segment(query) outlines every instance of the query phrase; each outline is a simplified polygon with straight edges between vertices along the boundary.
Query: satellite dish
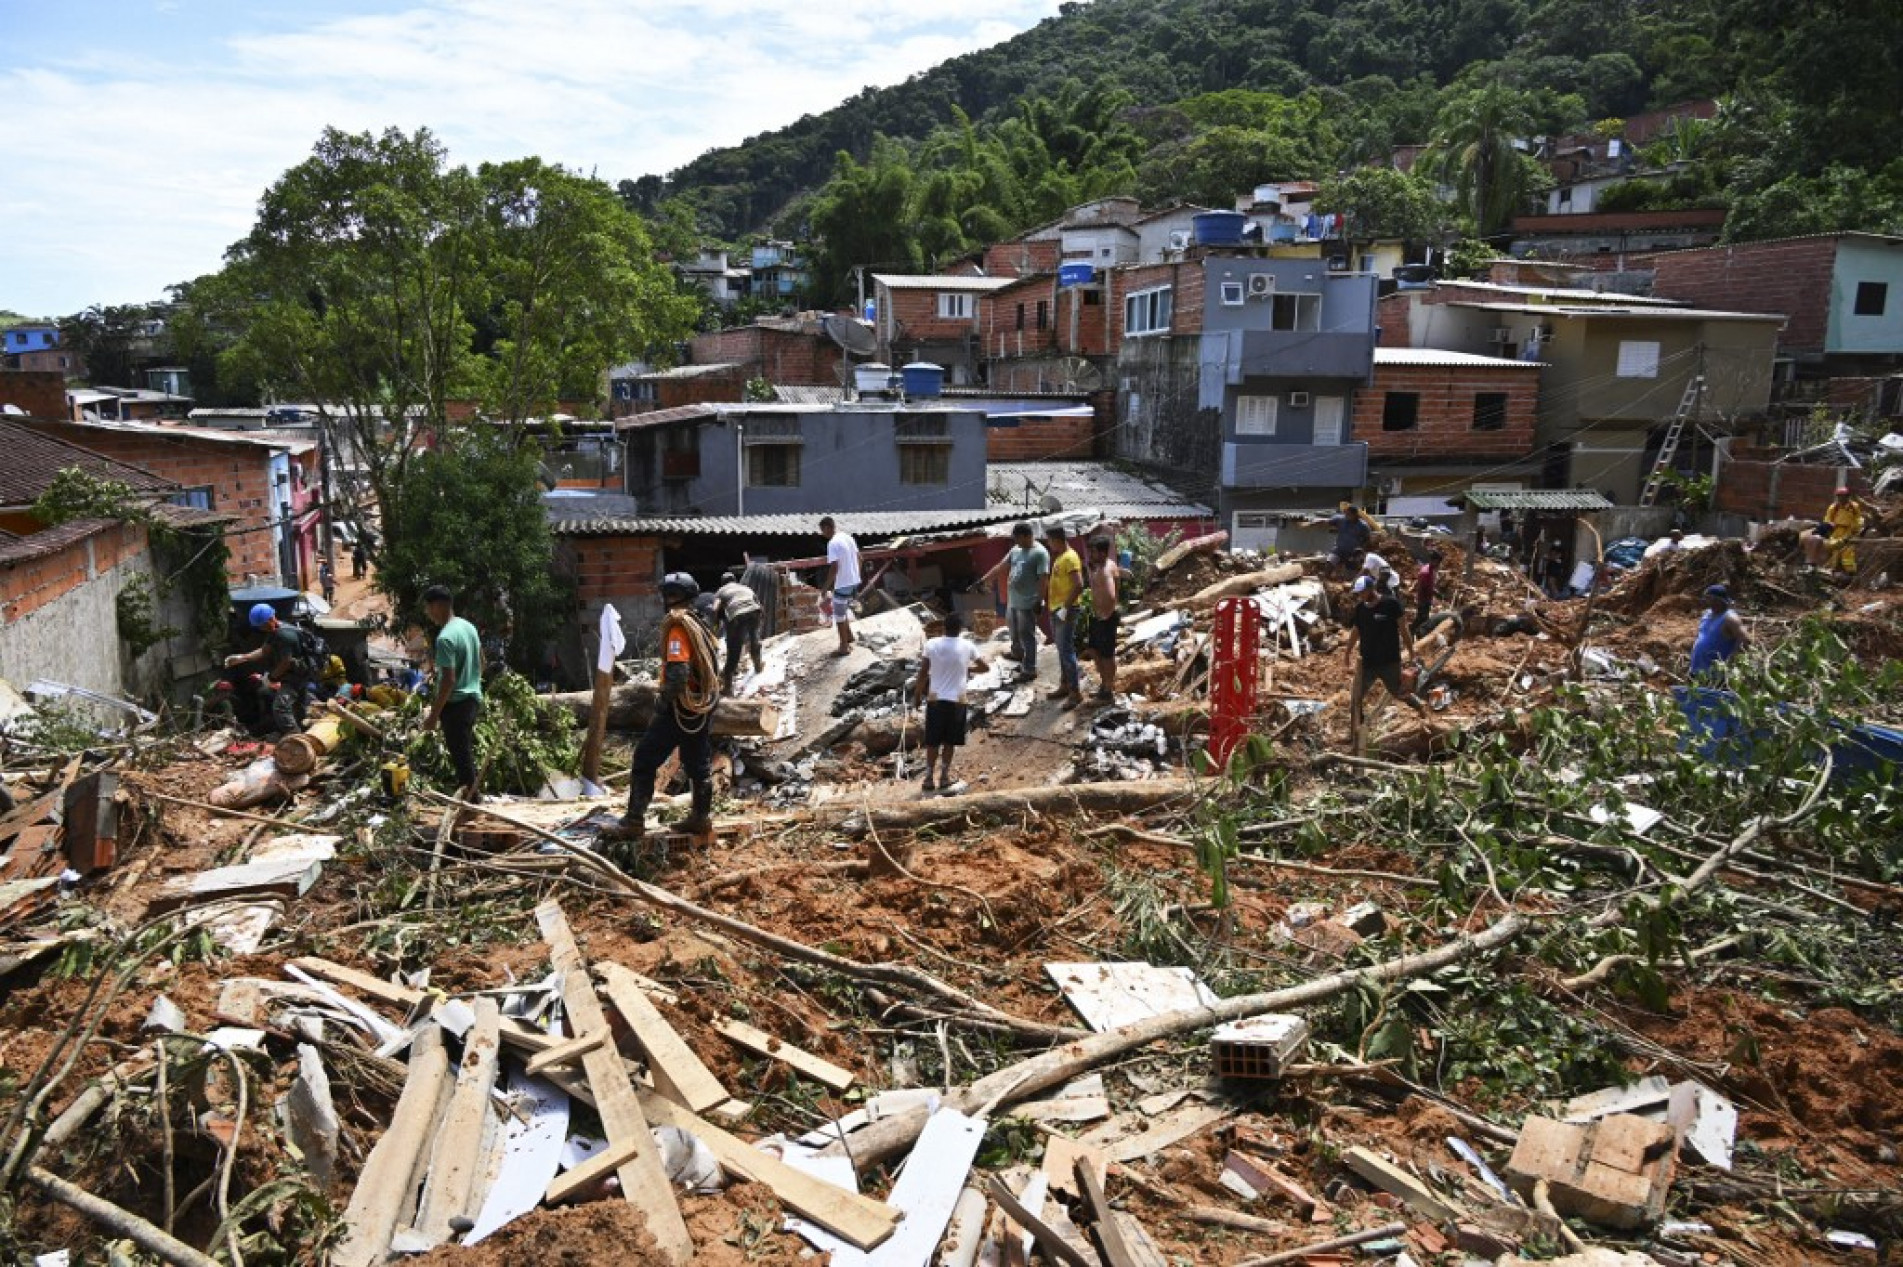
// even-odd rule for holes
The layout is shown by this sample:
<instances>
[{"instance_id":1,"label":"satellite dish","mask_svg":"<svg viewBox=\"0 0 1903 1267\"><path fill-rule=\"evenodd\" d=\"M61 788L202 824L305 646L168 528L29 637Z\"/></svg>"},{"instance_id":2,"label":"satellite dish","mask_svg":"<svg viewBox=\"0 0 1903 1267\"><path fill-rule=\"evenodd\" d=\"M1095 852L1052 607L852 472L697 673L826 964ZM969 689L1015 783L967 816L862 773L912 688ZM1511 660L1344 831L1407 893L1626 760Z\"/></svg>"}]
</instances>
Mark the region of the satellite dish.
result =
<instances>
[{"instance_id":1,"label":"satellite dish","mask_svg":"<svg viewBox=\"0 0 1903 1267\"><path fill-rule=\"evenodd\" d=\"M830 339L851 355L868 356L875 354L878 349L875 333L869 325L856 319L828 313L822 320L822 328Z\"/></svg>"},{"instance_id":2,"label":"satellite dish","mask_svg":"<svg viewBox=\"0 0 1903 1267\"><path fill-rule=\"evenodd\" d=\"M0 406L0 413L12 416L25 416L24 411L14 404L8 403Z\"/></svg>"},{"instance_id":3,"label":"satellite dish","mask_svg":"<svg viewBox=\"0 0 1903 1267\"><path fill-rule=\"evenodd\" d=\"M1047 492L1040 497L1038 504L1040 512L1047 515L1060 513L1063 509L1061 501L1054 495Z\"/></svg>"}]
</instances>

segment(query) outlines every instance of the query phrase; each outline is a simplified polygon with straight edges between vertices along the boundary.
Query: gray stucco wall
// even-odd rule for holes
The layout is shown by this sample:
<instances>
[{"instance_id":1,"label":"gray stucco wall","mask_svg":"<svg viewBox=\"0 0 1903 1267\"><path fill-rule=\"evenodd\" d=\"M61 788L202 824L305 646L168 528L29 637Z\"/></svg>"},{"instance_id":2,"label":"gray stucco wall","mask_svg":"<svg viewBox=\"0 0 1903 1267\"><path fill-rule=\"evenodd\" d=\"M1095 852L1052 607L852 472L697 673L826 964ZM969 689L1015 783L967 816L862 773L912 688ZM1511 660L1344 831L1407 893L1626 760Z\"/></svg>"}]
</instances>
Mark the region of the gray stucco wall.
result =
<instances>
[{"instance_id":1,"label":"gray stucco wall","mask_svg":"<svg viewBox=\"0 0 1903 1267\"><path fill-rule=\"evenodd\" d=\"M632 431L629 442L629 489L643 514L749 515L828 512L978 509L986 504L986 442L984 414L967 410L909 411L847 410L780 414L752 413L694 424L693 441L699 452L699 476L675 481L660 480L659 435L654 432ZM800 441L800 478L797 487L739 486L743 458L743 426L753 438L786 426L796 426ZM945 484L902 484L900 478L900 449L895 420L942 418L950 444L949 479Z\"/></svg>"},{"instance_id":2,"label":"gray stucco wall","mask_svg":"<svg viewBox=\"0 0 1903 1267\"><path fill-rule=\"evenodd\" d=\"M0 625L0 674L22 691L35 679L47 679L110 695L147 698L169 688L174 648L182 661L194 657L185 634L148 650L135 665L127 662L118 633L116 600L121 592L138 577L150 587L156 586L150 553L137 553L104 570L90 566L91 542L87 542L90 578L67 593L20 618ZM176 602L159 602L154 619L160 624L183 628L188 618Z\"/></svg>"}]
</instances>

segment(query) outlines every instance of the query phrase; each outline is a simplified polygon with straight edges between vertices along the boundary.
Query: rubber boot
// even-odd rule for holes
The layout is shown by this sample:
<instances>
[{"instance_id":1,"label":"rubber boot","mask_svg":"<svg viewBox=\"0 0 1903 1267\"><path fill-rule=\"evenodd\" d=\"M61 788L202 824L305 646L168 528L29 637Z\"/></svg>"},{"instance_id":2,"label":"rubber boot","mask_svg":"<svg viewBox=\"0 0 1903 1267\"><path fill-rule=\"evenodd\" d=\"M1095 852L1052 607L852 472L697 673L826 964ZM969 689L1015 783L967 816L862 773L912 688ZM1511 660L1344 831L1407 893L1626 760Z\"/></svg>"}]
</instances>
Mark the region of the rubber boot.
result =
<instances>
[{"instance_id":1,"label":"rubber boot","mask_svg":"<svg viewBox=\"0 0 1903 1267\"><path fill-rule=\"evenodd\" d=\"M714 797L714 787L712 780L695 780L692 785L691 815L677 824L676 831L685 835L704 838L711 837L713 824L711 815Z\"/></svg>"},{"instance_id":2,"label":"rubber boot","mask_svg":"<svg viewBox=\"0 0 1903 1267\"><path fill-rule=\"evenodd\" d=\"M603 830L598 837L602 843L618 846L615 852L626 858L633 858L645 836L645 817L655 789L654 773L635 773L631 778L628 810L619 822Z\"/></svg>"}]
</instances>

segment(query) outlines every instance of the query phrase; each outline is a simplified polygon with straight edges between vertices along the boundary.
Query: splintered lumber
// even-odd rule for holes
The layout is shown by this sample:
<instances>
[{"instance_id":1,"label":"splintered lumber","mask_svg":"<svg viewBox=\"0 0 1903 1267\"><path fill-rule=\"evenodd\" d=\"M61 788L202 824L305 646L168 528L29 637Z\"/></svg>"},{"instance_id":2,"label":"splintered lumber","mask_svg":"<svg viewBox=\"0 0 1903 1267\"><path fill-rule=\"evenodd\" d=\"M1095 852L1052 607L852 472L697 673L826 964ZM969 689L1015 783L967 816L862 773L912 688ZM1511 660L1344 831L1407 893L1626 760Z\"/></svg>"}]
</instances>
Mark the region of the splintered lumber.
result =
<instances>
[{"instance_id":1,"label":"splintered lumber","mask_svg":"<svg viewBox=\"0 0 1903 1267\"><path fill-rule=\"evenodd\" d=\"M994 1176L988 1181L987 1190L995 1203L1015 1222L1029 1232L1046 1255L1071 1267L1098 1267L1022 1203L1018 1199L1001 1180Z\"/></svg>"},{"instance_id":2,"label":"splintered lumber","mask_svg":"<svg viewBox=\"0 0 1903 1267\"><path fill-rule=\"evenodd\" d=\"M1319 1255L1405 1234L1408 1230L1406 1223L1391 1223L1304 1246L1244 1260L1235 1267L1274 1267L1279 1264L1296 1262L1314 1255Z\"/></svg>"},{"instance_id":3,"label":"splintered lumber","mask_svg":"<svg viewBox=\"0 0 1903 1267\"><path fill-rule=\"evenodd\" d=\"M724 737L757 736L772 737L777 731L780 719L777 707L764 698L746 699L722 698L713 713L713 734ZM651 724L659 694L658 688L653 682L622 683L612 690L605 714L607 728L618 731L644 730ZM548 704L566 710L580 725L589 725L594 703L594 691L557 692L541 698Z\"/></svg>"},{"instance_id":4,"label":"splintered lumber","mask_svg":"<svg viewBox=\"0 0 1903 1267\"><path fill-rule=\"evenodd\" d=\"M1122 1163L1148 1156L1174 1144L1237 1112L1233 1106L1218 1104L1187 1104L1155 1119L1153 1124L1133 1134L1125 1134L1126 1119L1114 1119L1083 1137L1083 1142L1102 1149L1111 1161Z\"/></svg>"},{"instance_id":5,"label":"splintered lumber","mask_svg":"<svg viewBox=\"0 0 1903 1267\"><path fill-rule=\"evenodd\" d=\"M870 827L881 833L968 822L1016 820L1024 816L1119 815L1140 814L1177 801L1186 801L1195 791L1191 779L1165 778L1152 780L1096 782L936 798L930 801L882 806L869 810ZM867 810L843 805L840 811L825 817L852 820L845 828L849 835L866 831Z\"/></svg>"},{"instance_id":6,"label":"splintered lumber","mask_svg":"<svg viewBox=\"0 0 1903 1267\"><path fill-rule=\"evenodd\" d=\"M855 1074L743 1022L722 1018L712 1025L716 1031L740 1047L775 1060L837 1092L843 1092L855 1082Z\"/></svg>"},{"instance_id":7,"label":"splintered lumber","mask_svg":"<svg viewBox=\"0 0 1903 1267\"><path fill-rule=\"evenodd\" d=\"M1126 1241L1106 1197L1099 1174L1086 1157L1077 1157L1075 1164L1075 1178L1093 1218L1098 1241L1107 1267L1140 1267L1139 1260Z\"/></svg>"},{"instance_id":8,"label":"splintered lumber","mask_svg":"<svg viewBox=\"0 0 1903 1267\"><path fill-rule=\"evenodd\" d=\"M1158 575L1164 574L1194 554L1215 552L1227 544L1229 537L1225 530L1203 536L1187 539L1167 549L1158 555L1152 565L1153 572Z\"/></svg>"},{"instance_id":9,"label":"splintered lumber","mask_svg":"<svg viewBox=\"0 0 1903 1267\"><path fill-rule=\"evenodd\" d=\"M665 1096L693 1112L704 1112L731 1099L725 1088L653 1005L632 975L617 964L605 962L596 965L609 1001L619 1013L646 1056L656 1085Z\"/></svg>"},{"instance_id":10,"label":"splintered lumber","mask_svg":"<svg viewBox=\"0 0 1903 1267\"><path fill-rule=\"evenodd\" d=\"M447 1055L439 1026L429 1025L419 1030L412 1042L405 1082L389 1124L367 1158L344 1216L345 1239L332 1255L333 1267L366 1267L382 1261L412 1191L407 1184L426 1143L436 1134L435 1115L442 1087L449 1082Z\"/></svg>"},{"instance_id":11,"label":"splintered lumber","mask_svg":"<svg viewBox=\"0 0 1903 1267\"><path fill-rule=\"evenodd\" d=\"M691 1260L695 1249L649 1131L648 1121L617 1051L608 1043L583 1055L583 1072L609 1144L636 1141L639 1151L616 1170L624 1198L644 1214L648 1229L664 1259L681 1265ZM608 1020L594 992L584 960L558 902L549 899L536 907L537 923L550 950L550 962L561 977L564 1003L569 1026L579 1035L609 1032Z\"/></svg>"},{"instance_id":12,"label":"splintered lumber","mask_svg":"<svg viewBox=\"0 0 1903 1267\"><path fill-rule=\"evenodd\" d=\"M1513 912L1480 931L1427 951L1397 957L1371 966L1329 974L1292 987L1226 999L1211 1007L1170 1013L1101 1034L1086 1035L1000 1069L944 1097L944 1104L968 1113L1008 1106L1071 1080L1101 1064L1158 1041L1211 1028L1224 1022L1267 1013L1280 1013L1319 1003L1365 984L1380 984L1419 977L1510 943L1533 925L1526 916ZM892 1159L910 1145L923 1125L923 1112L915 1111L880 1120L855 1133L849 1150L838 1142L825 1146L824 1153L850 1156L860 1169Z\"/></svg>"},{"instance_id":13,"label":"splintered lumber","mask_svg":"<svg viewBox=\"0 0 1903 1267\"><path fill-rule=\"evenodd\" d=\"M545 1199L549 1204L559 1204L601 1182L621 1166L633 1160L640 1147L639 1140L629 1139L608 1146L602 1151L558 1176L549 1186Z\"/></svg>"},{"instance_id":14,"label":"splintered lumber","mask_svg":"<svg viewBox=\"0 0 1903 1267\"><path fill-rule=\"evenodd\" d=\"M887 1205L803 1173L656 1093L642 1092L639 1102L655 1125L677 1127L694 1135L713 1152L725 1170L768 1187L786 1208L835 1235L856 1249L869 1250L887 1241L898 1225L898 1212Z\"/></svg>"},{"instance_id":15,"label":"splintered lumber","mask_svg":"<svg viewBox=\"0 0 1903 1267\"><path fill-rule=\"evenodd\" d=\"M1438 1223L1453 1222L1460 1212L1411 1175L1365 1148L1357 1146L1349 1149L1342 1157L1343 1163L1358 1176L1375 1187L1398 1198L1411 1210Z\"/></svg>"},{"instance_id":16,"label":"splintered lumber","mask_svg":"<svg viewBox=\"0 0 1903 1267\"><path fill-rule=\"evenodd\" d=\"M586 1053L604 1045L609 1035L602 1032L596 1032L574 1039L565 1041L537 1053L526 1062L525 1070L530 1076L538 1075L550 1067L575 1063Z\"/></svg>"},{"instance_id":17,"label":"splintered lumber","mask_svg":"<svg viewBox=\"0 0 1903 1267\"><path fill-rule=\"evenodd\" d=\"M1231 577L1213 583L1173 606L1180 608L1198 608L1211 607L1224 598L1253 594L1257 591L1299 580L1304 574L1304 567L1298 563L1289 563Z\"/></svg>"},{"instance_id":18,"label":"splintered lumber","mask_svg":"<svg viewBox=\"0 0 1903 1267\"><path fill-rule=\"evenodd\" d=\"M1536 1116L1527 1118L1504 1173L1508 1183L1523 1196L1529 1196L1540 1182L1549 1183L1552 1205L1559 1213L1576 1215L1607 1227L1630 1229L1661 1219L1675 1167L1677 1139L1673 1126L1618 1112L1593 1123L1577 1125Z\"/></svg>"},{"instance_id":19,"label":"splintered lumber","mask_svg":"<svg viewBox=\"0 0 1903 1267\"><path fill-rule=\"evenodd\" d=\"M500 1015L496 999L484 996L474 1001L475 1023L465 1034L464 1051L448 1114L437 1137L435 1154L415 1225L419 1233L436 1245L452 1236L451 1220L473 1217L480 1207L482 1194L475 1189L483 1160L482 1140L492 1111L490 1103L498 1072Z\"/></svg>"}]
</instances>

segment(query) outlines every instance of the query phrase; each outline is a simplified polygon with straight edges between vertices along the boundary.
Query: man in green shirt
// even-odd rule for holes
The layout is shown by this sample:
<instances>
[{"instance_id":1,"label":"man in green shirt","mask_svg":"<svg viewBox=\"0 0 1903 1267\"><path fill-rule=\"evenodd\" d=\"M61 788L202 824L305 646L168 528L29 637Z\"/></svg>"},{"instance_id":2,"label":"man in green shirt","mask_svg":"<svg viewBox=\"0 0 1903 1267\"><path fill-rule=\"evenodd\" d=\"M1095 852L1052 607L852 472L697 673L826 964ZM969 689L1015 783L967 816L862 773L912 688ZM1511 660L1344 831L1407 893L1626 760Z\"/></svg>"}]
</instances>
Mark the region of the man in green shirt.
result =
<instances>
[{"instance_id":1,"label":"man in green shirt","mask_svg":"<svg viewBox=\"0 0 1903 1267\"><path fill-rule=\"evenodd\" d=\"M425 732L441 724L444 741L459 780L461 798L473 802L481 800L474 751L474 727L482 709L482 649L479 635L472 623L453 614L453 595L447 586L431 585L422 596L428 620L436 629L433 654L436 682L431 705L422 725Z\"/></svg>"}]
</instances>

